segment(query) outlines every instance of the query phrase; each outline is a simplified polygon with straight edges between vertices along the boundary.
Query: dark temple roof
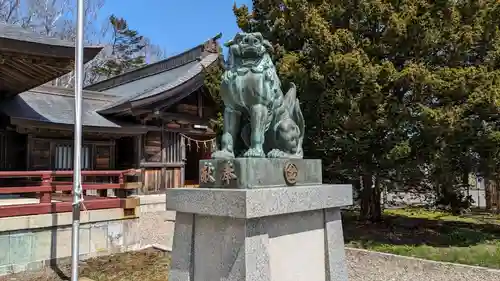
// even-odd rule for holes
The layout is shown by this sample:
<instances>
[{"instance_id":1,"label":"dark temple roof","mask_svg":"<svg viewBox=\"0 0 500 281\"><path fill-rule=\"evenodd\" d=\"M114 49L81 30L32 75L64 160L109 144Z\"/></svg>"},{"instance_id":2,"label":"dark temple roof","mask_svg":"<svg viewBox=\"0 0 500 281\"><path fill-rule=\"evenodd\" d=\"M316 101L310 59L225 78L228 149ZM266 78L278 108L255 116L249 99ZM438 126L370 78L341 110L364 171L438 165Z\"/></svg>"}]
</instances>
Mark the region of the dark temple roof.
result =
<instances>
[{"instance_id":1,"label":"dark temple roof","mask_svg":"<svg viewBox=\"0 0 500 281\"><path fill-rule=\"evenodd\" d=\"M167 59L89 86L83 92L82 119L85 130L106 131L114 131L121 134L139 134L151 130L159 130L157 128L119 121L111 114L130 110L130 104L170 100L168 98L178 99L188 95L203 85L204 81L203 68L207 67L219 60L219 47L216 41L220 36L216 36L203 44L176 56ZM40 127L56 125L60 128L67 128L71 130L74 123L74 89L45 86L40 86L4 100L0 102L0 112L10 117L11 124L21 126L26 125ZM200 133L193 128L193 134ZM2 77L0 72L0 84Z\"/></svg>"},{"instance_id":2,"label":"dark temple roof","mask_svg":"<svg viewBox=\"0 0 500 281\"><path fill-rule=\"evenodd\" d=\"M203 86L204 82L204 78L203 69L219 61L220 55L219 50L219 46L216 40L220 38L221 34L219 34L204 43L178 55L166 59L161 61L86 87L86 89L111 94L121 98L98 112L104 114L116 114L129 111L140 106L154 104L160 102L164 104L169 99L173 98L177 99L188 95Z\"/></svg>"},{"instance_id":3,"label":"dark temple roof","mask_svg":"<svg viewBox=\"0 0 500 281\"><path fill-rule=\"evenodd\" d=\"M16 25L0 23L0 95L4 97L7 96L12 96L48 82L73 70L75 54L74 43L54 38L45 37ZM84 51L84 61L86 62L91 60L101 51L102 47L87 47Z\"/></svg>"},{"instance_id":4,"label":"dark temple roof","mask_svg":"<svg viewBox=\"0 0 500 281\"><path fill-rule=\"evenodd\" d=\"M72 89L46 86L42 86L19 94L7 101L0 103L0 111L10 117L13 124L27 121L32 122L49 123L63 125L74 125L74 90ZM119 123L115 120L111 120L97 113L96 111L115 101L117 97L112 95L89 91L83 91L82 116L82 120L83 126L88 128L95 127L105 128L117 130L129 130L134 129L134 131L145 132L145 128L141 129L139 125Z\"/></svg>"}]
</instances>

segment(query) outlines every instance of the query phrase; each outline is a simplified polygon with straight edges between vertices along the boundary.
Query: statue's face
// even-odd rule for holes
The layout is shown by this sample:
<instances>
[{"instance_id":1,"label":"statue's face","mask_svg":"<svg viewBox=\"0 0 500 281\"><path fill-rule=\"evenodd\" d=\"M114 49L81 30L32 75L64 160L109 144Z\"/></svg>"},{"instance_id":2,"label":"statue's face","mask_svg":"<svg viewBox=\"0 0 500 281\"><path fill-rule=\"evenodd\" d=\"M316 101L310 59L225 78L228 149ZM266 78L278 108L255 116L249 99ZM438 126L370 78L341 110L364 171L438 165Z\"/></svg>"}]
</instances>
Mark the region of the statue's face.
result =
<instances>
[{"instance_id":1,"label":"statue's face","mask_svg":"<svg viewBox=\"0 0 500 281\"><path fill-rule=\"evenodd\" d=\"M231 41L226 44L230 49L232 53L235 58L240 59L239 63L244 66L252 66L257 64L267 51L268 49L273 48L268 41L264 39L260 32L255 33L238 33Z\"/></svg>"}]
</instances>

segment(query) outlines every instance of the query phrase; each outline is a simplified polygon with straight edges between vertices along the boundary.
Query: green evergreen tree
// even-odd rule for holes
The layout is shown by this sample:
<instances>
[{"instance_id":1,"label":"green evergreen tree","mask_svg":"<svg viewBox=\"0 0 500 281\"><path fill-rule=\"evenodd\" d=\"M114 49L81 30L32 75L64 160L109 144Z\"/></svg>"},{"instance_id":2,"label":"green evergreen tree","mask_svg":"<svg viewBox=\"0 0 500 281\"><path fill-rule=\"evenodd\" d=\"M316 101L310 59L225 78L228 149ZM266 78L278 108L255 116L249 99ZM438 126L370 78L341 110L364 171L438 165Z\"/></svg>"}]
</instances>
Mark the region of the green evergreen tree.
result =
<instances>
[{"instance_id":1,"label":"green evergreen tree","mask_svg":"<svg viewBox=\"0 0 500 281\"><path fill-rule=\"evenodd\" d=\"M113 29L113 39L111 47L111 55L105 59L105 61L93 70L104 78L109 78L132 70L145 65L146 64L145 57L143 50L147 44L143 36L139 35L137 31L130 29L125 19L116 17L115 15L111 15L109 19L111 26Z\"/></svg>"},{"instance_id":2,"label":"green evergreen tree","mask_svg":"<svg viewBox=\"0 0 500 281\"><path fill-rule=\"evenodd\" d=\"M206 89L215 102L217 115L217 119L213 122L212 126L216 133L218 138L221 136L223 129L223 125L222 114L224 105L220 96L221 79L224 72L224 68L222 58L222 52L221 55L221 61L217 64L204 69L205 73L204 85Z\"/></svg>"},{"instance_id":3,"label":"green evergreen tree","mask_svg":"<svg viewBox=\"0 0 500 281\"><path fill-rule=\"evenodd\" d=\"M453 206L459 205L455 191L462 186L471 171L495 176L499 172L500 118L500 29L500 3L495 0L432 1L428 0L336 0L253 0L252 10L245 6L233 8L240 28L247 32L258 31L276 45L274 54L280 77L286 82L293 81L298 85L300 98L305 117L308 122L305 142L306 156L323 159L325 181L352 183L361 191L361 218L375 220L381 219L380 193L382 185L412 187L422 186L434 189Z\"/></svg>"}]
</instances>

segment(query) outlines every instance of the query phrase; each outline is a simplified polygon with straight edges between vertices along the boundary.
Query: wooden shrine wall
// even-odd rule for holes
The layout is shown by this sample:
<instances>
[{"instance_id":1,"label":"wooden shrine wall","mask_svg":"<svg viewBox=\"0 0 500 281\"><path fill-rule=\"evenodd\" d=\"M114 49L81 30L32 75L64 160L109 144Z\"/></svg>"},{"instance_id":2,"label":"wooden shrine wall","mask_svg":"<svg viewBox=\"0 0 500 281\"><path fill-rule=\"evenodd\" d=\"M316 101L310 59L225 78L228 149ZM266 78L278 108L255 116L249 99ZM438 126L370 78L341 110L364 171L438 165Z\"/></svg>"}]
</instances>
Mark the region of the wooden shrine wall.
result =
<instances>
[{"instance_id":1,"label":"wooden shrine wall","mask_svg":"<svg viewBox=\"0 0 500 281\"><path fill-rule=\"evenodd\" d=\"M27 164L28 170L71 170L73 165L73 140L67 139L56 139L37 137L32 137L30 134L27 141ZM115 150L115 143L113 140L93 141L88 141L84 140L82 146L82 170L107 170L115 168L115 161L114 156Z\"/></svg>"},{"instance_id":2,"label":"wooden shrine wall","mask_svg":"<svg viewBox=\"0 0 500 281\"><path fill-rule=\"evenodd\" d=\"M143 168L143 185L141 190L141 194L157 194L162 193L168 188L181 187L181 167L168 167L166 168Z\"/></svg>"},{"instance_id":3,"label":"wooden shrine wall","mask_svg":"<svg viewBox=\"0 0 500 281\"><path fill-rule=\"evenodd\" d=\"M146 194L152 194L163 193L168 188L180 187L183 183L183 174L185 154L184 143L183 137L178 132L149 132L143 136L143 149L141 165L143 182L143 186L139 193Z\"/></svg>"}]
</instances>

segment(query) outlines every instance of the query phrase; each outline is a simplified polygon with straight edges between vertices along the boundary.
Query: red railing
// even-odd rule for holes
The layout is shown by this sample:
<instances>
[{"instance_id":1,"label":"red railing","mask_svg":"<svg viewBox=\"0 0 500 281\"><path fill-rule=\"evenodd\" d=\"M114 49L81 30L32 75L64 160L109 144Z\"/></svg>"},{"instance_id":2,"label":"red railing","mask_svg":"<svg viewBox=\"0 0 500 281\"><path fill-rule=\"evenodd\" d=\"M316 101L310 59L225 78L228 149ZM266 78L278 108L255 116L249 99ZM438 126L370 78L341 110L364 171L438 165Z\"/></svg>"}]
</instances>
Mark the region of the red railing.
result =
<instances>
[{"instance_id":1,"label":"red railing","mask_svg":"<svg viewBox=\"0 0 500 281\"><path fill-rule=\"evenodd\" d=\"M0 186L0 195L11 194L18 194L27 197L34 197L39 198L39 203L29 204L0 205L0 218L6 217L32 215L67 212L72 212L72 181L61 181L57 179L71 179L73 175L73 171L0 171L0 179L8 179L12 182L15 178L19 179L28 178L28 181L13 187L9 186L3 187ZM132 198L128 196L131 190L137 189L141 186L137 180L138 170L130 169L131 170L97 171L82 171L82 186L84 193L83 209L88 210L107 209L114 208L135 209L139 204L138 198ZM98 178L102 179L104 177L107 182L85 182L85 179L92 178ZM97 191L97 195L87 195L88 190L93 190ZM106 195L108 190L114 190L115 196L110 196ZM126 181L131 177L137 178L134 181ZM60 202L51 202L54 200Z\"/></svg>"}]
</instances>

